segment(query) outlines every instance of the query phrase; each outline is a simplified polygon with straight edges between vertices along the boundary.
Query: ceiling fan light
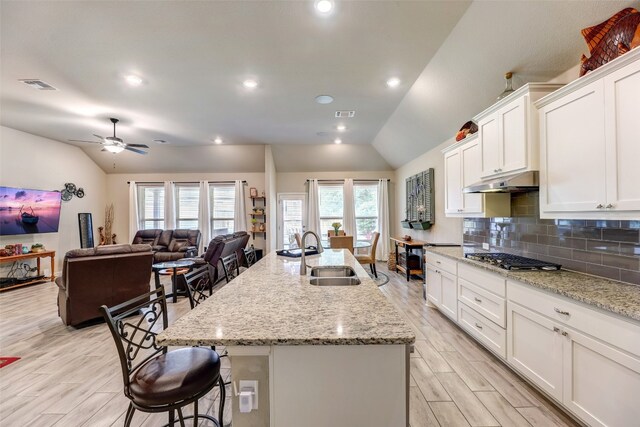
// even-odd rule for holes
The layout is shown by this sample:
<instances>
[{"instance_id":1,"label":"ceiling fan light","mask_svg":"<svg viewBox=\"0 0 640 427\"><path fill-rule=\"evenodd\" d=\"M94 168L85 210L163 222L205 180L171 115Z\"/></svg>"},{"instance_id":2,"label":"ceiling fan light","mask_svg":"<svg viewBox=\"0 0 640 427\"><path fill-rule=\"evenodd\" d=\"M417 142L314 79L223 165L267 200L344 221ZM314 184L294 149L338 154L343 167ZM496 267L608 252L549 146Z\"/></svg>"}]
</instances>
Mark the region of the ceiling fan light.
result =
<instances>
[{"instance_id":1,"label":"ceiling fan light","mask_svg":"<svg viewBox=\"0 0 640 427\"><path fill-rule=\"evenodd\" d=\"M115 145L107 145L103 147L105 148L104 149L112 153L116 154L122 152L124 149L124 147Z\"/></svg>"}]
</instances>

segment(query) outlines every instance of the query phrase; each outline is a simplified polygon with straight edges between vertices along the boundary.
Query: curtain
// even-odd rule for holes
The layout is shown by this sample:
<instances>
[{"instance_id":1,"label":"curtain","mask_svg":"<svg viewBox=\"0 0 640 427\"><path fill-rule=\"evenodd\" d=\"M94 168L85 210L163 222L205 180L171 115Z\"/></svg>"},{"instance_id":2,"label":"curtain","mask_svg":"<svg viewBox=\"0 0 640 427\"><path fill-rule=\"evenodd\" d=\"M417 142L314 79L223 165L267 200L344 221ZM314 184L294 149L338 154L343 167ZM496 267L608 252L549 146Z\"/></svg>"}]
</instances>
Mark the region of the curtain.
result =
<instances>
[{"instance_id":1,"label":"curtain","mask_svg":"<svg viewBox=\"0 0 640 427\"><path fill-rule=\"evenodd\" d=\"M389 252L389 240L390 236L389 221L389 206L388 185L388 181L385 179L379 179L378 184L378 231L380 235L378 242L376 253L376 260L387 260Z\"/></svg>"},{"instance_id":2,"label":"curtain","mask_svg":"<svg viewBox=\"0 0 640 427\"><path fill-rule=\"evenodd\" d=\"M171 181L165 181L164 184L165 211L164 224L164 229L176 229L176 216L175 193L175 184Z\"/></svg>"},{"instance_id":3,"label":"curtain","mask_svg":"<svg viewBox=\"0 0 640 427\"><path fill-rule=\"evenodd\" d=\"M247 231L247 215L245 201L245 197L244 184L242 180L235 180L235 196L234 227L234 231Z\"/></svg>"},{"instance_id":4,"label":"curtain","mask_svg":"<svg viewBox=\"0 0 640 427\"><path fill-rule=\"evenodd\" d=\"M139 218L138 197L137 186L134 180L130 182L129 193L129 242L132 242L134 237L136 233L139 229Z\"/></svg>"},{"instance_id":5,"label":"curtain","mask_svg":"<svg viewBox=\"0 0 640 427\"><path fill-rule=\"evenodd\" d=\"M205 252L205 249L211 239L210 233L211 218L211 214L209 196L210 190L208 181L200 181L199 186L199 202L198 223L198 227L202 235L200 246L198 249L201 254Z\"/></svg>"},{"instance_id":6,"label":"curtain","mask_svg":"<svg viewBox=\"0 0 640 427\"><path fill-rule=\"evenodd\" d=\"M307 226L307 230L316 232L321 237L320 222L319 199L319 185L317 179L311 179L308 183L308 193Z\"/></svg>"},{"instance_id":7,"label":"curtain","mask_svg":"<svg viewBox=\"0 0 640 427\"><path fill-rule=\"evenodd\" d=\"M353 185L353 179L345 179L343 189L343 228L346 234L347 235L356 236L356 232L355 207L354 190Z\"/></svg>"}]
</instances>

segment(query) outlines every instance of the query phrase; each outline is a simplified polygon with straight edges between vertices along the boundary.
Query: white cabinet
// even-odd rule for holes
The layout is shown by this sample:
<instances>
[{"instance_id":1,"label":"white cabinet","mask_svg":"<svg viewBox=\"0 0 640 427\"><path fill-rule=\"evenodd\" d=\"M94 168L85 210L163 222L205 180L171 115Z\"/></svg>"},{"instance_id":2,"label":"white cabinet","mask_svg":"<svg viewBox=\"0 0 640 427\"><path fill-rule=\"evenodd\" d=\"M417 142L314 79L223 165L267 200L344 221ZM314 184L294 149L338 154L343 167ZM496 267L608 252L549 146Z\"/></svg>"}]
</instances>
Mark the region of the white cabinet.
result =
<instances>
[{"instance_id":1,"label":"white cabinet","mask_svg":"<svg viewBox=\"0 0 640 427\"><path fill-rule=\"evenodd\" d=\"M458 308L457 304L458 300L457 287L457 266L455 262L443 257L434 254L428 253L426 259L426 283L427 289L426 293L428 302L434 305L444 314L453 320L457 322L458 314Z\"/></svg>"},{"instance_id":2,"label":"white cabinet","mask_svg":"<svg viewBox=\"0 0 640 427\"><path fill-rule=\"evenodd\" d=\"M481 171L480 175L482 179L509 175L515 173L530 170L538 170L539 166L538 123L538 117L533 106L532 102L552 91L558 89L562 85L529 83L473 118L478 123Z\"/></svg>"},{"instance_id":3,"label":"white cabinet","mask_svg":"<svg viewBox=\"0 0 640 427\"><path fill-rule=\"evenodd\" d=\"M624 55L539 101L536 105L540 110L540 151L541 155L540 192L540 212L542 218L597 219L637 219L640 214L640 169L637 164L640 157L640 145L638 141L638 118L640 114L640 49Z\"/></svg>"},{"instance_id":4,"label":"white cabinet","mask_svg":"<svg viewBox=\"0 0 640 427\"><path fill-rule=\"evenodd\" d=\"M445 178L445 215L450 216L481 217L510 216L510 196L506 194L465 194L461 189L481 181L480 148L477 135L468 137L466 141L455 145L444 150Z\"/></svg>"},{"instance_id":5,"label":"white cabinet","mask_svg":"<svg viewBox=\"0 0 640 427\"><path fill-rule=\"evenodd\" d=\"M638 400L640 389L640 325L605 314L557 296L543 292L509 280L507 311L507 360L509 364L585 422L594 426L623 426L634 425L640 418L640 406Z\"/></svg>"}]
</instances>

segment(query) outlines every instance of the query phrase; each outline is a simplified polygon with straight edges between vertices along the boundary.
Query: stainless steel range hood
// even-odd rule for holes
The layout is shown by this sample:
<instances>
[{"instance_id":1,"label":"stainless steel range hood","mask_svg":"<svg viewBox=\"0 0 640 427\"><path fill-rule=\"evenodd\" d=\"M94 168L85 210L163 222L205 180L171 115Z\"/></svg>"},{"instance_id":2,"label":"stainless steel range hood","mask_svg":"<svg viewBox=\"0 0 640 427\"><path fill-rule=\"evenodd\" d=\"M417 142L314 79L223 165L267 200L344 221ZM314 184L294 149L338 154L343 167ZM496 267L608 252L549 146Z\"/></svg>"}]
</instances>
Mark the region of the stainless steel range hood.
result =
<instances>
[{"instance_id":1,"label":"stainless steel range hood","mask_svg":"<svg viewBox=\"0 0 640 427\"><path fill-rule=\"evenodd\" d=\"M539 176L538 171L529 171L509 176L497 178L492 180L479 182L467 187L463 188L463 193L511 193L518 192L537 191L539 188Z\"/></svg>"}]
</instances>

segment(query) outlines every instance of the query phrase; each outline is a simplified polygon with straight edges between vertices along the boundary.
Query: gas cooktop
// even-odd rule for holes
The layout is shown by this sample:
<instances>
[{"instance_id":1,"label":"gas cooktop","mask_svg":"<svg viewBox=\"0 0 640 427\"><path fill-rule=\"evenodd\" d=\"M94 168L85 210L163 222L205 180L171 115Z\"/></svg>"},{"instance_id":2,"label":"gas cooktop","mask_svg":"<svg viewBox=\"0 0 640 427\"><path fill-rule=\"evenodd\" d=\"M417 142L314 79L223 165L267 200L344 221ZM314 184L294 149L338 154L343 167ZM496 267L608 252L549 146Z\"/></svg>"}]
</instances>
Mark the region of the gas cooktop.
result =
<instances>
[{"instance_id":1,"label":"gas cooktop","mask_svg":"<svg viewBox=\"0 0 640 427\"><path fill-rule=\"evenodd\" d=\"M534 259L506 253L467 253L464 257L477 261L491 264L507 270L560 270L561 265Z\"/></svg>"}]
</instances>

